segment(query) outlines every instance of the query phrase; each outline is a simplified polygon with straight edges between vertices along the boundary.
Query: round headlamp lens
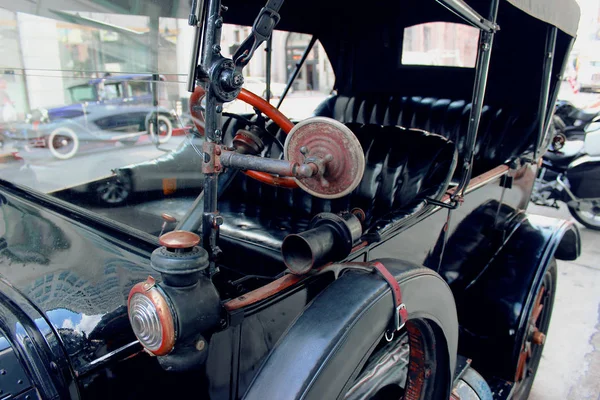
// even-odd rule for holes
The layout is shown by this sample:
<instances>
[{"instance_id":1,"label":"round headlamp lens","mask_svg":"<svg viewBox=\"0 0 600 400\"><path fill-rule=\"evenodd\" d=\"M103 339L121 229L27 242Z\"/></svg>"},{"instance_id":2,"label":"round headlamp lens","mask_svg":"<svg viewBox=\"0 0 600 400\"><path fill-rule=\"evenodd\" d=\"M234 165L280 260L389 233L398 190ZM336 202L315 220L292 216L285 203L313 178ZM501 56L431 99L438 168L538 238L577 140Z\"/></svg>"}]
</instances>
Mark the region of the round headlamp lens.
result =
<instances>
[{"instance_id":1,"label":"round headlamp lens","mask_svg":"<svg viewBox=\"0 0 600 400\"><path fill-rule=\"evenodd\" d=\"M147 297L140 293L134 293L129 300L129 319L134 332L138 339L144 347L151 351L156 351L161 347L163 335L163 331L158 312L154 303Z\"/></svg>"}]
</instances>

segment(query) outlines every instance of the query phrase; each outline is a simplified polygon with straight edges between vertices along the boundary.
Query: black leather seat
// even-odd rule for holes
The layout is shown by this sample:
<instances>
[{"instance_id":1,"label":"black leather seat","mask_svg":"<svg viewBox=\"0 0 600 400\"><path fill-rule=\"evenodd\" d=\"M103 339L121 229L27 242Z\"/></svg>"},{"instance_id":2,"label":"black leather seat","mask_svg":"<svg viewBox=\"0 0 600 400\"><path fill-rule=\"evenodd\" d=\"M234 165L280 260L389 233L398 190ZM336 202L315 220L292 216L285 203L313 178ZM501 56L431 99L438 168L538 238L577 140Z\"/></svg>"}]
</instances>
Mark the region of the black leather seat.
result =
<instances>
[{"instance_id":1,"label":"black leather seat","mask_svg":"<svg viewBox=\"0 0 600 400\"><path fill-rule=\"evenodd\" d=\"M544 159L550 163L554 169L562 170L567 168L570 163L574 160L581 155L585 153L584 141L576 140L568 140L562 149L558 151L547 151L544 155Z\"/></svg>"},{"instance_id":2,"label":"black leather seat","mask_svg":"<svg viewBox=\"0 0 600 400\"><path fill-rule=\"evenodd\" d=\"M349 96L339 95L330 97L317 108L314 114L333 118L345 123L365 123L421 129L444 136L455 143L459 156L459 166L463 155L471 105L468 101L412 96L398 96L382 94L365 94L357 96ZM474 176L493 168L522 153L532 146L536 136L535 114L518 109L501 108L490 106L483 106L481 120L475 149ZM460 168L455 172L460 173Z\"/></svg>"},{"instance_id":3,"label":"black leather seat","mask_svg":"<svg viewBox=\"0 0 600 400\"><path fill-rule=\"evenodd\" d=\"M254 254L266 256L267 260L261 260L261 264L268 264L268 259L280 263L279 250L283 239L287 234L305 230L311 218L319 212L335 212L348 211L356 207L363 209L366 215L366 225L373 232L390 221L404 218L422 209L426 198L440 199L447 190L457 159L455 145L445 137L419 130L390 126L352 123L348 125L360 141L365 153L366 166L363 178L359 186L349 195L339 199L325 200L314 197L298 189L291 190L262 184L240 173L225 192L219 204L225 222L221 229L223 248L233 250L236 246L245 245L253 250ZM266 155L277 158L282 153L275 141L266 151ZM242 257L241 263L247 255L242 252L226 251L229 257ZM229 127L230 135L235 131Z\"/></svg>"},{"instance_id":4,"label":"black leather seat","mask_svg":"<svg viewBox=\"0 0 600 400\"><path fill-rule=\"evenodd\" d=\"M587 123L592 121L595 117L599 115L600 114L596 111L592 110L587 110L583 109L585 110L579 110L576 115L576 119L582 121L582 123Z\"/></svg>"}]
</instances>

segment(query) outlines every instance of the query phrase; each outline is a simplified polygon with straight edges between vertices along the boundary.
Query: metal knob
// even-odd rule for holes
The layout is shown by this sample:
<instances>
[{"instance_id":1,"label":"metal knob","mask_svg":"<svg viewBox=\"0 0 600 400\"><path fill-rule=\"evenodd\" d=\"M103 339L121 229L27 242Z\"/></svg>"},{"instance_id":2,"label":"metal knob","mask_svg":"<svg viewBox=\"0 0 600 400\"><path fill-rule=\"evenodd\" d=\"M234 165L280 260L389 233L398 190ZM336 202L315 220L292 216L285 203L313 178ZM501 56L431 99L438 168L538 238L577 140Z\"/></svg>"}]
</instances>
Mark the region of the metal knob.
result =
<instances>
[{"instance_id":1,"label":"metal knob","mask_svg":"<svg viewBox=\"0 0 600 400\"><path fill-rule=\"evenodd\" d=\"M186 231L179 230L175 231L169 232L159 237L159 243L164 246L168 249L191 249L196 246L200 243L200 238L197 234Z\"/></svg>"},{"instance_id":2,"label":"metal knob","mask_svg":"<svg viewBox=\"0 0 600 400\"><path fill-rule=\"evenodd\" d=\"M532 342L537 345L541 345L545 344L546 337L545 334L539 331L536 331L533 333Z\"/></svg>"}]
</instances>

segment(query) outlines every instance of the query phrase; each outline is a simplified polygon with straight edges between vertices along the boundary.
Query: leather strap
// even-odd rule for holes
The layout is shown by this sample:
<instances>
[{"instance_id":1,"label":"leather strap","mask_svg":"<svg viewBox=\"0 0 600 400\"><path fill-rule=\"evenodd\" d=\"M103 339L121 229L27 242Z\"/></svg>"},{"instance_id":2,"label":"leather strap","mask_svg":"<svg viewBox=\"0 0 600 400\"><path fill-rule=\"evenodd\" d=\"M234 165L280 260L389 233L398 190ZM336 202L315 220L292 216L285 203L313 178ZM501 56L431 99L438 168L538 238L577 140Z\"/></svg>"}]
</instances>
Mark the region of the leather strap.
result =
<instances>
[{"instance_id":1,"label":"leather strap","mask_svg":"<svg viewBox=\"0 0 600 400\"><path fill-rule=\"evenodd\" d=\"M382 263L378 261L371 264L371 265L388 284L391 287L394 304L395 315L388 333L393 333L400 330L404 325L408 319L408 312L402 301L402 295L400 287L396 279Z\"/></svg>"},{"instance_id":2,"label":"leather strap","mask_svg":"<svg viewBox=\"0 0 600 400\"><path fill-rule=\"evenodd\" d=\"M247 65L256 49L265 41L270 37L274 28L280 20L279 10L283 4L284 0L268 0L266 5L260 11L254 22L251 33L240 46L233 57L234 62L237 68L242 68Z\"/></svg>"}]
</instances>

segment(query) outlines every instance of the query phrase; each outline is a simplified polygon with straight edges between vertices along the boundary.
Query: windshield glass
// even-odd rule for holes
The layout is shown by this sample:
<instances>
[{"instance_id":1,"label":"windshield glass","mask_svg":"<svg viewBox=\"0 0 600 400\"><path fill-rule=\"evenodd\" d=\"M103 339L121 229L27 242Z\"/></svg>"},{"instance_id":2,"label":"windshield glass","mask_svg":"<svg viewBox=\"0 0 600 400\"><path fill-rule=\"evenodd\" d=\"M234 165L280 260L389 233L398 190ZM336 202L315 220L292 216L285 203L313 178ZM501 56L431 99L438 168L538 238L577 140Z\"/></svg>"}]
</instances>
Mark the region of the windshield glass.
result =
<instances>
[{"instance_id":1,"label":"windshield glass","mask_svg":"<svg viewBox=\"0 0 600 400\"><path fill-rule=\"evenodd\" d=\"M72 104L92 101L96 101L96 95L94 86L89 85L82 85L69 88L71 99L70 99Z\"/></svg>"},{"instance_id":2,"label":"windshield glass","mask_svg":"<svg viewBox=\"0 0 600 400\"><path fill-rule=\"evenodd\" d=\"M190 114L187 75L193 32L185 19L159 18L153 21L150 17L86 12L71 13L61 12L51 18L0 9L0 19L13 22L2 25L3 45L14 50L13 56L0 58L0 69L11 72L11 79L2 93L15 105L15 117L2 133L6 138L0 150L0 178L45 193L100 215L153 235L173 229L180 222L202 190L204 181L201 171L203 132L202 120L195 128ZM280 110L292 120L306 119L331 92L334 82L333 72L322 46L317 42L299 73ZM273 36L271 102L276 106L311 36L277 30ZM256 119L253 108L237 100L226 104L222 118L225 141L230 143L238 129L248 129L243 121ZM264 44L245 69L246 88L262 97L267 93ZM222 55L229 58L250 32L250 27L225 24L223 28ZM34 110L45 110L43 122L32 124L26 116ZM231 114L242 115L247 120L237 119ZM165 225L164 213L172 217ZM74 103L82 107L65 107ZM44 58L37 55L44 49Z\"/></svg>"}]
</instances>

